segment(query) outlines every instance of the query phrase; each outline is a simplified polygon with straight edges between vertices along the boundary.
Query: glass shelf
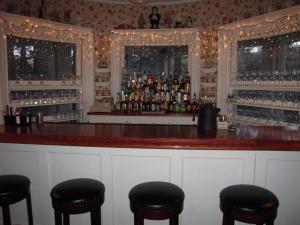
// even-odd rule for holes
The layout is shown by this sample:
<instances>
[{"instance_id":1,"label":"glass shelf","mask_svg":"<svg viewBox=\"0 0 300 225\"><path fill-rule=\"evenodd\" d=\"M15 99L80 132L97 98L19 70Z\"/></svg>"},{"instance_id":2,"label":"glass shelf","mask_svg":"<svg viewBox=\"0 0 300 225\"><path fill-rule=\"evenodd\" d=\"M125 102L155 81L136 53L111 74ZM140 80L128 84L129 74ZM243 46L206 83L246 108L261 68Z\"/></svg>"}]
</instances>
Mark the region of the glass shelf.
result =
<instances>
[{"instance_id":1,"label":"glass shelf","mask_svg":"<svg viewBox=\"0 0 300 225\"><path fill-rule=\"evenodd\" d=\"M291 81L300 81L300 31L292 33L265 38L241 41L238 42L238 67L235 76L235 81L276 81L280 82Z\"/></svg>"},{"instance_id":2,"label":"glass shelf","mask_svg":"<svg viewBox=\"0 0 300 225\"><path fill-rule=\"evenodd\" d=\"M9 81L9 86L10 90L43 90L62 89L80 89L81 87L81 82L80 82L74 81L76 82L70 81L45 81L41 82L37 81L13 81Z\"/></svg>"},{"instance_id":3,"label":"glass shelf","mask_svg":"<svg viewBox=\"0 0 300 225\"><path fill-rule=\"evenodd\" d=\"M235 105L233 106L233 110L230 114L229 116L232 120L243 117L252 118L247 122L264 121L266 125L271 125L266 122L271 121L277 121L279 125L280 124L295 124L299 125L300 123L300 115L298 110L297 110L274 108L259 106L253 106L249 104L245 105Z\"/></svg>"},{"instance_id":4,"label":"glass shelf","mask_svg":"<svg viewBox=\"0 0 300 225\"><path fill-rule=\"evenodd\" d=\"M300 110L300 105L298 102L297 105L293 105L296 103L286 103L282 106L278 106L277 104L268 104L252 102L245 102L238 100L234 101L236 102L228 102L229 104L238 105L251 106L255 107L270 108L286 110L290 110L294 111L296 110ZM289 105L291 106L288 106Z\"/></svg>"},{"instance_id":5,"label":"glass shelf","mask_svg":"<svg viewBox=\"0 0 300 225\"><path fill-rule=\"evenodd\" d=\"M300 101L300 31L288 34L265 38L239 41L237 45L237 72L231 73L231 85L230 87L232 91L228 99L228 110L231 119L237 122L264 125L274 125L287 126L291 124L299 125Z\"/></svg>"}]
</instances>

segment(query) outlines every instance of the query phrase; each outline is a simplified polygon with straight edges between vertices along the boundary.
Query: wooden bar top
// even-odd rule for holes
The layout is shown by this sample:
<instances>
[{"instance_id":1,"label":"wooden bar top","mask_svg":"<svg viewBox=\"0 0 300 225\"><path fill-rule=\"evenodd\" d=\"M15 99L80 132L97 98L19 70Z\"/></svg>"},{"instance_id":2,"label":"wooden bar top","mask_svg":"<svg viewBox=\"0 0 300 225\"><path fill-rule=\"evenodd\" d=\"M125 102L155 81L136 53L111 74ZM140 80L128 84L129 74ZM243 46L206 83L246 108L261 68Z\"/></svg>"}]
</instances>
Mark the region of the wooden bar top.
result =
<instances>
[{"instance_id":1,"label":"wooden bar top","mask_svg":"<svg viewBox=\"0 0 300 225\"><path fill-rule=\"evenodd\" d=\"M290 131L280 127L266 127L246 126L238 127L235 133L227 130L219 130L214 134L204 134L198 131L196 126L146 125L103 124L74 124L52 123L45 123L40 125L34 124L27 126L0 126L0 143L11 143L30 144L53 145L80 146L103 147L140 148L173 149L203 150L207 149L224 150L281 150L300 151L300 131Z\"/></svg>"}]
</instances>

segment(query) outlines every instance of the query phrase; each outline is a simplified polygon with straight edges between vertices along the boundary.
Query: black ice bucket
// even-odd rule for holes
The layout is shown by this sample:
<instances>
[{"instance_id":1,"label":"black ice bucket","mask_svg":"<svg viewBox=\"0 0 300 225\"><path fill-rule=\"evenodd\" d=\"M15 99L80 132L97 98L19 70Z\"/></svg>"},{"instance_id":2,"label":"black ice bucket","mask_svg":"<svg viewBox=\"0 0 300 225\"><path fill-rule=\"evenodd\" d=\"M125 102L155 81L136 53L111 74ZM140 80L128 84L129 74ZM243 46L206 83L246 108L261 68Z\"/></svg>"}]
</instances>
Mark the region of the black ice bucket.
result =
<instances>
[{"instance_id":1,"label":"black ice bucket","mask_svg":"<svg viewBox=\"0 0 300 225\"><path fill-rule=\"evenodd\" d=\"M198 119L198 130L202 132L216 132L217 128L217 109L214 104L210 103L208 103L200 105Z\"/></svg>"}]
</instances>

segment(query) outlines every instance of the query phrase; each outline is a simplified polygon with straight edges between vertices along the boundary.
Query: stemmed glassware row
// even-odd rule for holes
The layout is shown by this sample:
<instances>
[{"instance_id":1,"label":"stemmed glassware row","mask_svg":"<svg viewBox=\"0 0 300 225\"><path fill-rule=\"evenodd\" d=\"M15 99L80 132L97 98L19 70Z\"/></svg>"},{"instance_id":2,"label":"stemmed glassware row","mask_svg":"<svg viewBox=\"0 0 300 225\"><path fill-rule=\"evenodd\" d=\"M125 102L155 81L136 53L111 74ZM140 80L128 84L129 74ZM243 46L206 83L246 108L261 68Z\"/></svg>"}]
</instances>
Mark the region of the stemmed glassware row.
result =
<instances>
[{"instance_id":1,"label":"stemmed glassware row","mask_svg":"<svg viewBox=\"0 0 300 225\"><path fill-rule=\"evenodd\" d=\"M11 91L10 94L10 100L11 104L18 106L34 105L55 104L60 104L65 103L76 102L80 101L80 91L76 89L63 89L59 90L39 90L17 91Z\"/></svg>"},{"instance_id":2,"label":"stemmed glassware row","mask_svg":"<svg viewBox=\"0 0 300 225\"><path fill-rule=\"evenodd\" d=\"M235 90L233 93L234 98L240 103L253 104L263 105L268 106L277 106L281 107L298 108L300 109L300 90L299 92L295 91L280 91L258 90Z\"/></svg>"},{"instance_id":3,"label":"stemmed glassware row","mask_svg":"<svg viewBox=\"0 0 300 225\"><path fill-rule=\"evenodd\" d=\"M233 85L257 85L284 86L296 86L300 84L300 68L294 68L296 69L282 70L263 70L243 71L239 71L233 74L232 86Z\"/></svg>"},{"instance_id":4,"label":"stemmed glassware row","mask_svg":"<svg viewBox=\"0 0 300 225\"><path fill-rule=\"evenodd\" d=\"M279 109L263 108L259 107L243 106L237 106L236 112L236 116L246 119L249 122L253 122L270 125L280 125L295 124L299 125L300 124L300 120L299 111L283 110Z\"/></svg>"}]
</instances>

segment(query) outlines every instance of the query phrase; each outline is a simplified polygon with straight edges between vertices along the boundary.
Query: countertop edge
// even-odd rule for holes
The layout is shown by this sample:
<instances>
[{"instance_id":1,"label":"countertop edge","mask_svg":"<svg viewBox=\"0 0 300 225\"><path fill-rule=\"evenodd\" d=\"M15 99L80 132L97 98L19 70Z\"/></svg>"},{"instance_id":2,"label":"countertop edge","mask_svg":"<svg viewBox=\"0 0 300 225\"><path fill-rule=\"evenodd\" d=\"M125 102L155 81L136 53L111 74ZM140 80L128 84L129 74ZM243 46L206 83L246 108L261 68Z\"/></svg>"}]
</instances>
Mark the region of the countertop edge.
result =
<instances>
[{"instance_id":1,"label":"countertop edge","mask_svg":"<svg viewBox=\"0 0 300 225\"><path fill-rule=\"evenodd\" d=\"M4 135L0 134L0 143L30 144L43 145L79 146L86 147L99 147L122 148L135 148L151 149L196 150L238 150L243 151L252 150L275 151L300 151L300 141L287 141L244 139L235 140L227 139L203 139L203 138L195 140L196 139L158 138L150 138L128 137L99 137L85 136L81 137L67 136L63 136L49 135L51 136L32 134L16 134L18 135L8 134Z\"/></svg>"}]
</instances>

